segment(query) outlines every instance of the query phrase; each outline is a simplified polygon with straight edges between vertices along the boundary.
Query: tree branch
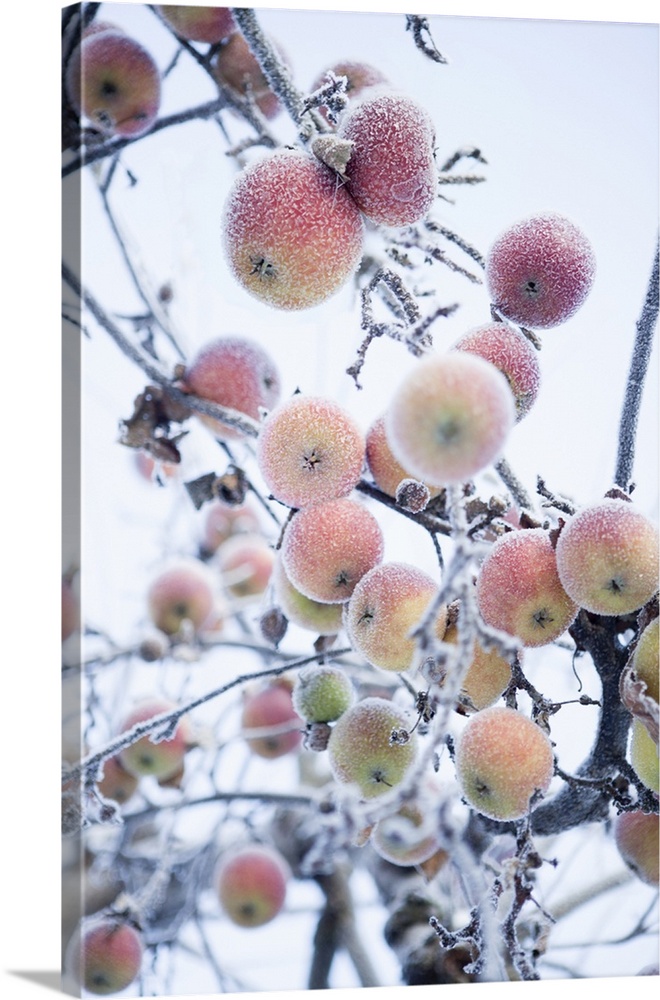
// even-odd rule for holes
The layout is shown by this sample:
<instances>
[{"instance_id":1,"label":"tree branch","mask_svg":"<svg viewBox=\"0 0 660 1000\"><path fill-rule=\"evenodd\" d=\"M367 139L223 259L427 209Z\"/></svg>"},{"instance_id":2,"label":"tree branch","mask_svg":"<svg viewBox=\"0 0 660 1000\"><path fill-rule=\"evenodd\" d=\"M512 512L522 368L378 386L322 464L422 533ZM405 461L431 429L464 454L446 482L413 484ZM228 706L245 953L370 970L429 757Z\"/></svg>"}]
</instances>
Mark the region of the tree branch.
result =
<instances>
[{"instance_id":1,"label":"tree branch","mask_svg":"<svg viewBox=\"0 0 660 1000\"><path fill-rule=\"evenodd\" d=\"M642 394L652 347L654 333L659 311L659 268L660 248L656 242L655 256L645 299L640 317L636 325L636 335L619 427L619 440L614 479L614 483L623 489L628 490L631 480L635 454L635 440Z\"/></svg>"}]
</instances>

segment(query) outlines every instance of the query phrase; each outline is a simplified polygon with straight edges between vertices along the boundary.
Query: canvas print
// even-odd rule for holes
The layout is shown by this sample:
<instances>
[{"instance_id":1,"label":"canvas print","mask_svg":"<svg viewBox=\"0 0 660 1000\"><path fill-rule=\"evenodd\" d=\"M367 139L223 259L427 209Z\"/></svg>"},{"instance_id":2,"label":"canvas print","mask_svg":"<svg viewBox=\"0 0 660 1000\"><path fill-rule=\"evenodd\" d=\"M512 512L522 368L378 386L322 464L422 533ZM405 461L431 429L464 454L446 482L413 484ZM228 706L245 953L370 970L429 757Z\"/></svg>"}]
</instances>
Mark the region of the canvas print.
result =
<instances>
[{"instance_id":1,"label":"canvas print","mask_svg":"<svg viewBox=\"0 0 660 1000\"><path fill-rule=\"evenodd\" d=\"M658 976L658 25L104 2L69 5L62 12L63 367L64 497L62 592L62 983L72 996L152 996Z\"/></svg>"}]
</instances>

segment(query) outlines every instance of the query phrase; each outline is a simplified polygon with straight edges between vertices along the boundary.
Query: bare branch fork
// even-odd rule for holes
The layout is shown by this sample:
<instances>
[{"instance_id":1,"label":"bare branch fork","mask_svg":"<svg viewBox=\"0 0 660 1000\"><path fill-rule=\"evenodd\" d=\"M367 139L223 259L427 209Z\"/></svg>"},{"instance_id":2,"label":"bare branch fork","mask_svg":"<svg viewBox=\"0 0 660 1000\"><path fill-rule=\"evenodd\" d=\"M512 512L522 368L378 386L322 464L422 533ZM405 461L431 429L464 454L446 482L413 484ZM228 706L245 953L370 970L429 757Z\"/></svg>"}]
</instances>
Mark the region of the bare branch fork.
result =
<instances>
[{"instance_id":1,"label":"bare branch fork","mask_svg":"<svg viewBox=\"0 0 660 1000\"><path fill-rule=\"evenodd\" d=\"M362 387L359 381L359 374L364 364L368 347L375 338L385 336L405 344L414 356L420 356L431 347L431 338L427 331L436 318L450 316L458 307L457 303L447 306L437 307L426 317L422 317L419 307L399 276L389 268L379 267L368 283L362 290L362 309L361 328L368 332L357 352L357 359L347 370L347 374L351 375L358 389ZM404 322L386 323L376 323L373 314L373 296L376 290L381 291L381 286L391 293Z\"/></svg>"}]
</instances>

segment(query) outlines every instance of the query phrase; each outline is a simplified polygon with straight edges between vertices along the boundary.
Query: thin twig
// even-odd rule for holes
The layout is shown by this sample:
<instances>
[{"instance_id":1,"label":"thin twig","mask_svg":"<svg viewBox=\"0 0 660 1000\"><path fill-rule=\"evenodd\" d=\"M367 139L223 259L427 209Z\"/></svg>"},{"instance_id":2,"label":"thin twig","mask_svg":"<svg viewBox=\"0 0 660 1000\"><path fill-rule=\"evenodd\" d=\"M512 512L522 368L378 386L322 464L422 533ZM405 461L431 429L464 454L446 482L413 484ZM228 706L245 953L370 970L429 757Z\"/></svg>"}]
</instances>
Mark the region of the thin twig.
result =
<instances>
[{"instance_id":1,"label":"thin twig","mask_svg":"<svg viewBox=\"0 0 660 1000\"><path fill-rule=\"evenodd\" d=\"M447 60L437 48L431 34L427 17L416 15L406 15L406 30L411 30L416 47L426 56L436 63L443 64L447 64ZM425 40L424 35L429 39Z\"/></svg>"},{"instance_id":2,"label":"thin twig","mask_svg":"<svg viewBox=\"0 0 660 1000\"><path fill-rule=\"evenodd\" d=\"M159 118L148 132L138 136L118 138L111 138L91 148L84 147L80 153L66 164L62 170L62 177L66 177L76 172L84 166L115 154L122 150L126 147L142 140L164 129L179 125L187 121L209 119L228 106L227 98L223 95L214 100L183 111Z\"/></svg>"},{"instance_id":3,"label":"thin twig","mask_svg":"<svg viewBox=\"0 0 660 1000\"><path fill-rule=\"evenodd\" d=\"M62 269L64 280L81 299L100 324L111 336L126 356L139 366L151 380L163 388L172 399L188 408L217 419L251 437L257 437L260 429L259 423L246 415L177 389L165 372L138 348L127 339L119 328L110 318L91 294L83 289L79 281L67 265L63 262Z\"/></svg>"},{"instance_id":4,"label":"thin twig","mask_svg":"<svg viewBox=\"0 0 660 1000\"><path fill-rule=\"evenodd\" d=\"M185 358L184 353L162 315L162 309L151 301L144 288L127 248L126 241L121 231L114 212L110 204L108 193L108 184L99 187L105 212L132 281L138 295L145 305L151 318L157 323L181 359Z\"/></svg>"},{"instance_id":5,"label":"thin twig","mask_svg":"<svg viewBox=\"0 0 660 1000\"><path fill-rule=\"evenodd\" d=\"M287 660L278 666L261 671L244 674L237 676L227 683L202 695L183 705L167 712L161 713L135 725L121 734L99 749L89 754L77 764L67 771L64 779L67 783L77 781L84 776L84 780L93 780L98 768L105 759L115 755L144 736L159 730L159 737L165 739L170 738L169 733L174 731L180 719L189 712L238 686L251 682L256 679L278 676L290 670L299 669L326 656L327 650L301 659ZM345 655L353 650L349 647L332 652L333 657Z\"/></svg>"}]
</instances>

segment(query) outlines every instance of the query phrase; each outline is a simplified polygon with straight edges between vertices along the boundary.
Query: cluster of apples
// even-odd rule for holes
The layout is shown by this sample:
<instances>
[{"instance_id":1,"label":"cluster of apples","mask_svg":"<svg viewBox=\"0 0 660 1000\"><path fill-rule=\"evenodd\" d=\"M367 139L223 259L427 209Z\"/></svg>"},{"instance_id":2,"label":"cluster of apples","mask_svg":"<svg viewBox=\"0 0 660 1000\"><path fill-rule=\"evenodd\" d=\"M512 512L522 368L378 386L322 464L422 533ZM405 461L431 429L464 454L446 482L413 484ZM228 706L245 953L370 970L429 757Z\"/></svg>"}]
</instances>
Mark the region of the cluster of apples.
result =
<instances>
[{"instance_id":1,"label":"cluster of apples","mask_svg":"<svg viewBox=\"0 0 660 1000\"><path fill-rule=\"evenodd\" d=\"M256 455L260 472L273 497L293 509L272 571L276 600L289 620L320 635L333 635L344 627L355 650L379 669L404 672L415 665L416 645L410 634L437 592L436 582L413 565L382 562L385 542L378 521L365 504L351 495L366 468L382 491L399 498L401 485L409 482L426 485L427 500L452 484L463 483L493 461L512 425L527 414L539 391L540 375L536 352L522 332L504 321L471 329L448 353L423 359L395 393L390 408L363 434L349 413L332 399L300 394L278 403L279 379L272 363L262 351L237 351L251 374L233 378L229 353L222 340L203 350L186 371L183 382L203 396L261 419ZM479 610L486 623L517 638L523 646L533 647L552 643L570 626L580 607L602 615L623 615L639 609L656 593L658 536L655 527L626 500L608 497L577 512L555 534L542 528L511 530L496 541L480 568L476 588ZM488 262L492 290L520 260L520 231L525 232L524 282L516 272L517 294L492 294L500 310L528 323L547 326L565 321L585 298L593 275L590 247L576 228L560 217L540 216L535 225L516 226L498 240ZM518 782L522 806L495 806L486 802L493 782L480 774L481 797L466 795L474 805L499 819L522 815L534 791L546 790L552 775L552 755L548 738L518 713L496 709L471 720L457 762L459 774L466 772L468 734L511 725L512 729L534 734L540 763L527 790ZM463 692L477 710L491 707L511 679L509 663L478 645ZM333 731L330 754L337 777L349 772L337 762L338 737L359 705ZM437 613L436 636L455 642L456 622L448 628L447 607ZM414 740L402 754L385 739L387 755L411 762ZM393 705L382 708L382 733L391 731ZM389 778L359 787L380 790L393 784ZM532 301L543 309L535 315L522 309ZM380 761L369 773L386 774ZM214 423L214 433L232 433Z\"/></svg>"},{"instance_id":2,"label":"cluster of apples","mask_svg":"<svg viewBox=\"0 0 660 1000\"><path fill-rule=\"evenodd\" d=\"M319 304L337 292L355 272L362 257L365 226L401 227L411 225L425 216L436 197L437 180L434 156L435 130L427 110L410 97L393 89L382 72L364 63L342 61L329 68L313 84L312 93L320 93L340 77L346 78L345 96L333 104L331 95L320 109L330 131L314 135L309 148L281 149L267 154L241 171L226 198L223 228L224 247L232 273L248 292L274 307L287 310L305 309Z\"/></svg>"},{"instance_id":3,"label":"cluster of apples","mask_svg":"<svg viewBox=\"0 0 660 1000\"><path fill-rule=\"evenodd\" d=\"M419 511L448 488L466 483L498 459L513 428L530 410L541 388L538 355L523 329L548 329L567 321L585 301L594 280L595 258L587 238L571 221L555 214L541 214L512 225L495 240L486 258L486 288L497 320L470 330L444 354L428 353L395 388L389 407L364 433L348 411L332 399L299 393L281 402L281 379L273 360L256 344L237 336L218 338L202 348L179 379L183 389L255 421L257 469L273 498L292 510L276 554L249 507L210 506L199 559L183 559L154 578L148 597L149 618L164 635L201 634L220 626L224 612L208 562L218 565L226 594L238 600L262 597L269 586L286 619L320 637L345 633L354 651L378 671L414 674L423 658L412 633L437 598L438 582L411 563L384 561L385 541L378 519L354 491L364 473L403 509ZM276 308L292 310L314 307L342 288L362 258L365 226L410 226L425 216L437 195L433 123L424 108L391 88L378 69L340 62L314 82L314 91L345 75L347 101L320 107L330 129L307 149L277 149L241 171L226 200L224 244L233 274L250 293ZM658 591L658 531L626 498L608 496L564 519L557 531L511 524L479 565L475 595L482 620L530 649L554 642L569 628L580 610L612 618L639 612ZM365 801L384 795L407 778L418 756L417 714L386 695L361 697L346 670L326 664L298 672L295 683L282 679L246 686L241 705L241 733L252 753L268 760L299 750L305 728L322 730L332 776ZM459 701L468 717L455 744L455 778L467 803L486 818L510 821L526 816L548 790L554 773L554 748L545 731L519 711L496 704L511 681L508 659L476 642ZM137 136L150 129L158 112L161 80L151 56L118 29L100 24L89 27L66 75L69 98L80 113L109 135ZM283 910L289 871L284 859L267 845L251 844L222 854L215 876L216 895L230 920L242 927L262 926ZM179 37L218 46L211 63L219 84L250 94L264 117L273 118L280 107L227 8L158 7ZM131 922L112 915L89 921L71 948L71 966L88 991L104 995L124 989L138 976L143 954L141 934ZM184 718L171 738L155 742L147 735L105 762L99 790L122 804L148 775L165 785L179 783L194 737ZM443 853L438 830L429 820L438 788L430 783L366 832L376 851L394 864L421 864ZM646 883L657 884L658 817L635 809L617 817L614 838L624 860ZM658 794L658 740L641 717L633 719L629 759L640 780ZM658 714L658 618L637 639L632 664ZM444 604L435 610L433 632L439 641L458 642L461 610ZM119 733L176 706L154 699L136 706L122 722ZM242 436L233 423L200 417L215 436L232 441ZM63 637L73 618L63 588Z\"/></svg>"},{"instance_id":4,"label":"cluster of apples","mask_svg":"<svg viewBox=\"0 0 660 1000\"><path fill-rule=\"evenodd\" d=\"M151 53L138 41L113 24L94 21L84 29L81 40L68 63L65 79L66 94L75 112L107 137L139 138L153 127L160 109L162 92L161 73ZM243 97L249 92L260 112L269 120L280 111L280 102L271 89L247 43L238 30L229 8L171 5L155 5L159 15L175 34L187 41L206 43L217 49L210 67L218 84ZM288 59L280 46L275 43L283 60Z\"/></svg>"},{"instance_id":5,"label":"cluster of apples","mask_svg":"<svg viewBox=\"0 0 660 1000\"><path fill-rule=\"evenodd\" d=\"M262 531L260 520L253 507L247 502L232 508L218 501L209 506L203 526L199 554L176 557L154 576L147 593L147 607L150 620L166 642L207 637L220 632L228 615L259 600L268 588L274 568L275 554L271 544ZM152 641L147 640L144 645L145 658L158 659L165 647L155 636Z\"/></svg>"}]
</instances>

